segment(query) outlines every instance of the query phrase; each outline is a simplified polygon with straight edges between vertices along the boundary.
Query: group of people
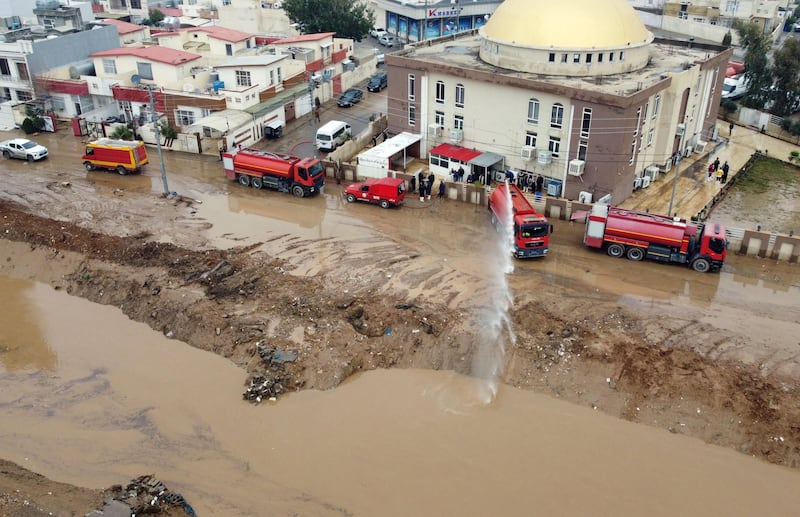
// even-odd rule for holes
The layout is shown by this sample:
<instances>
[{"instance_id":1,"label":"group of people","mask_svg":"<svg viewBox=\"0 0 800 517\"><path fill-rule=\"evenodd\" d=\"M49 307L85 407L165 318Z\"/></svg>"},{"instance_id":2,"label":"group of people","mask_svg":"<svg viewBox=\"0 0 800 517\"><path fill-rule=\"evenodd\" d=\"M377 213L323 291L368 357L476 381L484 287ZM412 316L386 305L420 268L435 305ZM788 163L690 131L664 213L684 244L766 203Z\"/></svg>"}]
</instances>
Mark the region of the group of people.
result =
<instances>
[{"instance_id":1,"label":"group of people","mask_svg":"<svg viewBox=\"0 0 800 517\"><path fill-rule=\"evenodd\" d=\"M716 183L724 184L727 182L729 170L730 168L726 160L722 166L720 166L720 157L716 157L714 161L708 165L708 172L707 181L709 182L716 178Z\"/></svg>"},{"instance_id":2,"label":"group of people","mask_svg":"<svg viewBox=\"0 0 800 517\"><path fill-rule=\"evenodd\" d=\"M415 176L410 177L410 186L409 191L414 194L419 188L420 201L430 200L432 193L435 180L435 176L432 172L426 176L422 170ZM440 180L438 191L438 198L445 198L446 185L444 180Z\"/></svg>"}]
</instances>

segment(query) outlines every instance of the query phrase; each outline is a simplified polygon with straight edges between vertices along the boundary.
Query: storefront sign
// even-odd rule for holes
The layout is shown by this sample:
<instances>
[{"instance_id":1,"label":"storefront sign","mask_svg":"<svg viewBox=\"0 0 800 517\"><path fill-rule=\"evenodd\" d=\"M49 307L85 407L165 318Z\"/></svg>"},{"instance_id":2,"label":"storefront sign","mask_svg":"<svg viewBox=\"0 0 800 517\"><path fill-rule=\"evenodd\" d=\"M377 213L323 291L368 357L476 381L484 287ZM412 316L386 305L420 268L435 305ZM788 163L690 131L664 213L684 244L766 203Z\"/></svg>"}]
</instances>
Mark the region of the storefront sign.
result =
<instances>
[{"instance_id":1,"label":"storefront sign","mask_svg":"<svg viewBox=\"0 0 800 517\"><path fill-rule=\"evenodd\" d=\"M428 18L445 17L450 17L457 16L461 13L462 9L461 7L456 7L452 8L436 8L428 9Z\"/></svg>"}]
</instances>

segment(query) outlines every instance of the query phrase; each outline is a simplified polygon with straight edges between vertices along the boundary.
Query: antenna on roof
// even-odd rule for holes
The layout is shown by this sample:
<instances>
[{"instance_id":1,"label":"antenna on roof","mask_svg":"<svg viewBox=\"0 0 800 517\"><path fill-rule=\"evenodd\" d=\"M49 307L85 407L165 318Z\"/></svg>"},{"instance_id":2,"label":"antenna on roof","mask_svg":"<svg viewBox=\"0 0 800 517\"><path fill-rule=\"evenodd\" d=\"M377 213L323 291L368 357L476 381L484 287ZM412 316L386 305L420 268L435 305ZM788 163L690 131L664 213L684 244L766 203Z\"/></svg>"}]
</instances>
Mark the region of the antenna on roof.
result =
<instances>
[{"instance_id":1,"label":"antenna on roof","mask_svg":"<svg viewBox=\"0 0 800 517\"><path fill-rule=\"evenodd\" d=\"M132 84L137 85L141 83L141 79L140 75L136 74L133 74L130 79L130 80Z\"/></svg>"}]
</instances>

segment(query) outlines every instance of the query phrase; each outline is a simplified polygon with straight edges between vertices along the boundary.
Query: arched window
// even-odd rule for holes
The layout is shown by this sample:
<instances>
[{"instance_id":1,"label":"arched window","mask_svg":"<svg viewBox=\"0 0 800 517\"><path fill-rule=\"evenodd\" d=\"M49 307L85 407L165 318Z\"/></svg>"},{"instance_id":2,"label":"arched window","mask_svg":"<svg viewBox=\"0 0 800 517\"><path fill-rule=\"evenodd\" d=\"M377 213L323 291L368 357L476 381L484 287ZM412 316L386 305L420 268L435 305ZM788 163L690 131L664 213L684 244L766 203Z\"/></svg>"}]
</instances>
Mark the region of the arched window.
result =
<instances>
[{"instance_id":1,"label":"arched window","mask_svg":"<svg viewBox=\"0 0 800 517\"><path fill-rule=\"evenodd\" d=\"M530 124L538 124L539 120L539 114L540 102L535 98L530 98L528 105L527 122Z\"/></svg>"}]
</instances>

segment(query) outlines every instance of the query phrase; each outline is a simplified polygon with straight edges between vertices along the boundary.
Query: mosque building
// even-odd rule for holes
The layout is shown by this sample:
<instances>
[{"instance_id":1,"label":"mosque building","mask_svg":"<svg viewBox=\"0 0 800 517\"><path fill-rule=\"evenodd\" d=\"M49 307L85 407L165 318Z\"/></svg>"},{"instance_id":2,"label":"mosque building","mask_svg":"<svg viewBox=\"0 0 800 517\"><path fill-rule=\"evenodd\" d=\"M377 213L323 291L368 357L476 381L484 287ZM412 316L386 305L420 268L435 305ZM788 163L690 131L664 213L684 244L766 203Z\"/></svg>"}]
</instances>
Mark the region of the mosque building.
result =
<instances>
[{"instance_id":1,"label":"mosque building","mask_svg":"<svg viewBox=\"0 0 800 517\"><path fill-rule=\"evenodd\" d=\"M484 179L500 179L509 168L522 177L543 177L547 194L574 200L609 196L617 204L670 169L679 155L708 152L717 138L716 123L725 71L733 49L717 45L655 38L626 0L505 0L480 28L407 45L403 50L387 55L389 132L410 132L422 135L421 152L438 178L462 167Z\"/></svg>"}]
</instances>

